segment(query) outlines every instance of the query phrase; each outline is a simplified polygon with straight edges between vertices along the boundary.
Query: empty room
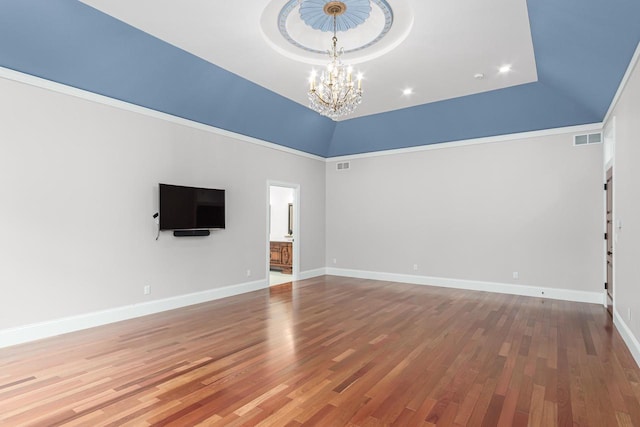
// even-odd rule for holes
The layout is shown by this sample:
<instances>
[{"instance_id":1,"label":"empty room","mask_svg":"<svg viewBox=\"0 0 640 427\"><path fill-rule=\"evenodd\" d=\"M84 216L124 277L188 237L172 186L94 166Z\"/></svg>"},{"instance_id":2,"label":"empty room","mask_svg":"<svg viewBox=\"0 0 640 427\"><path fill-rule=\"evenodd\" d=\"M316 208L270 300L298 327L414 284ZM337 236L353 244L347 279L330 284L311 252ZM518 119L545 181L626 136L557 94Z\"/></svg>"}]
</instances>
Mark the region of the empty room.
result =
<instances>
[{"instance_id":1,"label":"empty room","mask_svg":"<svg viewBox=\"0 0 640 427\"><path fill-rule=\"evenodd\" d=\"M499 0L444 2L409 0L248 0L243 2L146 0L0 0L0 237L0 426L640 426L640 13L638 0Z\"/></svg>"}]
</instances>

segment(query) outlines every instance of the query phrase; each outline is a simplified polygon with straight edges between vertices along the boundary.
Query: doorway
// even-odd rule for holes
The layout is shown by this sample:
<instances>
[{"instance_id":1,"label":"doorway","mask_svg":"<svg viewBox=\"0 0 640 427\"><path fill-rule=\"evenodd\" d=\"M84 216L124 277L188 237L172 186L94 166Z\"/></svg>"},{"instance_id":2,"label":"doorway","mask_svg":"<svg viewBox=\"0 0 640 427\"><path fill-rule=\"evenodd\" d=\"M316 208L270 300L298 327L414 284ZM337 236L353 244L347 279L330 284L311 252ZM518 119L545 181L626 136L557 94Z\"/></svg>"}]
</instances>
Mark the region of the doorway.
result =
<instances>
[{"instance_id":1,"label":"doorway","mask_svg":"<svg viewBox=\"0 0 640 427\"><path fill-rule=\"evenodd\" d=\"M299 201L299 185L279 182L269 181L267 185L267 207L268 211L267 220L267 279L270 287L291 283L297 278L299 267Z\"/></svg>"},{"instance_id":2,"label":"doorway","mask_svg":"<svg viewBox=\"0 0 640 427\"><path fill-rule=\"evenodd\" d=\"M613 185L612 168L609 168L606 173L606 182L605 186L606 196L606 231L605 235L606 243L606 282L605 286L606 290L607 308L608 312L613 316L614 281L613 283L613 242L614 238L613 217Z\"/></svg>"}]
</instances>

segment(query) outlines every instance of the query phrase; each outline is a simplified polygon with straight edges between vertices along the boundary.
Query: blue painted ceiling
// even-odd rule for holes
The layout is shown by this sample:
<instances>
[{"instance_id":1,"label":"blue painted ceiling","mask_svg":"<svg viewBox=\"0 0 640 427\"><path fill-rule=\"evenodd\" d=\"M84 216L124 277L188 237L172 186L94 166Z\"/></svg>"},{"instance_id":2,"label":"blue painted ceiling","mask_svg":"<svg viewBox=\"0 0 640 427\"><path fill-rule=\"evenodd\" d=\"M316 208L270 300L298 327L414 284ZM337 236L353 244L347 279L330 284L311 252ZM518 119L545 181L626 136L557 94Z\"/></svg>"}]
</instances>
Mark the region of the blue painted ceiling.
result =
<instances>
[{"instance_id":1,"label":"blue painted ceiling","mask_svg":"<svg viewBox=\"0 0 640 427\"><path fill-rule=\"evenodd\" d=\"M640 40L640 0L528 0L528 8L538 76L537 82L339 122L334 122L296 103L147 34L75 0L0 0L0 66L206 124L324 157L329 157L440 143L451 141L599 122L603 119Z\"/></svg>"}]
</instances>

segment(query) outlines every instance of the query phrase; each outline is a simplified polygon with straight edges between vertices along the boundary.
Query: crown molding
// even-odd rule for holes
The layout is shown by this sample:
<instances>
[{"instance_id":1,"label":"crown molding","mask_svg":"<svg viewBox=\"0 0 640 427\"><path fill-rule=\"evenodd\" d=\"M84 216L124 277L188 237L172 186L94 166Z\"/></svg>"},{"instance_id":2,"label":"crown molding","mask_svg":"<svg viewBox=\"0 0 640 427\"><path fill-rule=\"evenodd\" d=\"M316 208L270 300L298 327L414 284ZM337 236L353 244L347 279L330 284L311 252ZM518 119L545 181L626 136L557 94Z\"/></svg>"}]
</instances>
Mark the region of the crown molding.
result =
<instances>
[{"instance_id":1,"label":"crown molding","mask_svg":"<svg viewBox=\"0 0 640 427\"><path fill-rule=\"evenodd\" d=\"M316 160L324 161L325 158L274 143L201 123L133 104L125 101L119 100L38 77L6 68L0 66L0 78L17 82L89 101L140 114L150 117L185 126L241 141L295 155Z\"/></svg>"},{"instance_id":2,"label":"crown molding","mask_svg":"<svg viewBox=\"0 0 640 427\"><path fill-rule=\"evenodd\" d=\"M89 101L140 114L222 136L306 158L327 162L332 162L427 151L432 150L454 148L472 145L502 142L517 139L522 139L554 135L595 131L601 131L603 127L603 122L549 129L454 141L437 143L419 146L326 158L287 147L278 144L186 119L95 93L6 68L0 66L0 78L17 82L63 94ZM612 110L640 55L640 45L639 45L613 101L609 110Z\"/></svg>"},{"instance_id":3,"label":"crown molding","mask_svg":"<svg viewBox=\"0 0 640 427\"><path fill-rule=\"evenodd\" d=\"M465 146L503 142L513 140L540 137L563 134L567 134L597 131L601 131L603 127L603 122L596 123L532 131L495 136L437 143L426 145L358 154L332 157L326 159L326 162L343 161L373 157L386 156L409 153L461 147Z\"/></svg>"},{"instance_id":4,"label":"crown molding","mask_svg":"<svg viewBox=\"0 0 640 427\"><path fill-rule=\"evenodd\" d=\"M630 78L633 71L637 64L640 59L640 42L639 42L623 77L604 118L602 123L607 123L611 116L624 89Z\"/></svg>"}]
</instances>

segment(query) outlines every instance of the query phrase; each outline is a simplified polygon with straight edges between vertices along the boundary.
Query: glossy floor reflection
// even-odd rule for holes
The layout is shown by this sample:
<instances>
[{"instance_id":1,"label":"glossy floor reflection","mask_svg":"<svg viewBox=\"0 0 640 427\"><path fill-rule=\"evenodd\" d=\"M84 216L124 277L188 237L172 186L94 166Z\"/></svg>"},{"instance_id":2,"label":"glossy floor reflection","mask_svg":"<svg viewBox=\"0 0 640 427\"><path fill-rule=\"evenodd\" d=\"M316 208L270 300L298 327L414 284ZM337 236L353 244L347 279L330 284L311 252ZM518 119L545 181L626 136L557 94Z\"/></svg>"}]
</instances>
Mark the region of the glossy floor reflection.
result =
<instances>
[{"instance_id":1,"label":"glossy floor reflection","mask_svg":"<svg viewBox=\"0 0 640 427\"><path fill-rule=\"evenodd\" d=\"M145 425L202 426L408 426L640 426L640 370L601 305L359 279L324 276L316 278L100 327L0 350L0 426L141 426Z\"/></svg>"}]
</instances>

